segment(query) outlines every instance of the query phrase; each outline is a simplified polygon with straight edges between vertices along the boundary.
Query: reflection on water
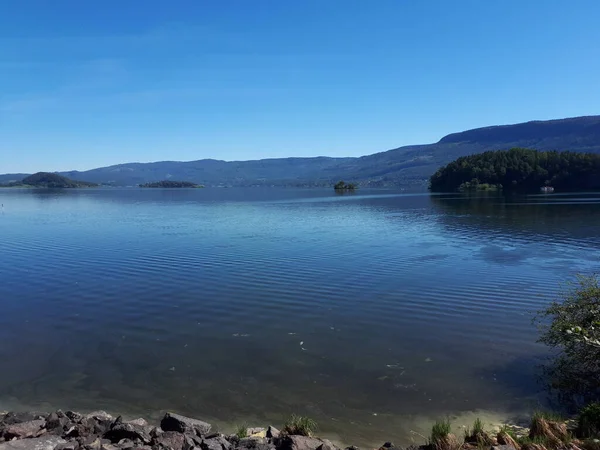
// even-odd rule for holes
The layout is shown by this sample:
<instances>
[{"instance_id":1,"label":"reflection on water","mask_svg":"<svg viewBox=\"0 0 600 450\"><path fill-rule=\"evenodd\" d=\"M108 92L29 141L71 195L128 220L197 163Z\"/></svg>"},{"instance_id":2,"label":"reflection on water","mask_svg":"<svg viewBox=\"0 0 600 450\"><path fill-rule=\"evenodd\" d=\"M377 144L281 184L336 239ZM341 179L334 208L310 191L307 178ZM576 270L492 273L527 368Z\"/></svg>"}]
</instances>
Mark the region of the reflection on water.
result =
<instances>
[{"instance_id":1,"label":"reflection on water","mask_svg":"<svg viewBox=\"0 0 600 450\"><path fill-rule=\"evenodd\" d=\"M5 301L0 321L0 356L6 368L0 374L0 405L126 411L149 416L169 408L219 423L281 423L290 412L314 416L325 433L344 435L346 441L369 444L384 439L409 440L409 431L435 416L490 408L510 415L541 402L533 371L535 359L543 354L530 324L531 313L553 297L563 281L576 273L597 270L600 214L597 195L535 196L523 198L405 195L387 191L361 191L340 197L327 190L262 189L144 190L93 189L64 191L2 190L0 200L5 205L0 220L0 297Z\"/></svg>"}]
</instances>

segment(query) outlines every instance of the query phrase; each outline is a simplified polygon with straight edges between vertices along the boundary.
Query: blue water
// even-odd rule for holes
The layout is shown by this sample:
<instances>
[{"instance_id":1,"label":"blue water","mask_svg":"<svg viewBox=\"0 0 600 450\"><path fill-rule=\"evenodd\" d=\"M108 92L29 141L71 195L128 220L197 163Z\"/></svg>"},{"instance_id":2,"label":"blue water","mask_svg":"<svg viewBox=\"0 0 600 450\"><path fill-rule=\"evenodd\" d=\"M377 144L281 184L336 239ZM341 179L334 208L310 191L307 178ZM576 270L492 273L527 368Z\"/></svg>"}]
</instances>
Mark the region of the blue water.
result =
<instances>
[{"instance_id":1,"label":"blue water","mask_svg":"<svg viewBox=\"0 0 600 450\"><path fill-rule=\"evenodd\" d=\"M328 190L274 189L155 190L151 189L28 190L0 189L0 298L3 302L0 317L0 408L99 409L154 417L168 409L214 421L224 429L234 423L281 424L290 412L314 416L323 431L356 443L390 439L406 441L417 420L474 410L496 410L510 415L544 401L533 367L546 350L535 342L537 333L531 324L532 313L554 298L570 276L599 270L600 198L597 194L471 198L454 195L405 194L391 191L367 191L339 196Z\"/></svg>"}]
</instances>

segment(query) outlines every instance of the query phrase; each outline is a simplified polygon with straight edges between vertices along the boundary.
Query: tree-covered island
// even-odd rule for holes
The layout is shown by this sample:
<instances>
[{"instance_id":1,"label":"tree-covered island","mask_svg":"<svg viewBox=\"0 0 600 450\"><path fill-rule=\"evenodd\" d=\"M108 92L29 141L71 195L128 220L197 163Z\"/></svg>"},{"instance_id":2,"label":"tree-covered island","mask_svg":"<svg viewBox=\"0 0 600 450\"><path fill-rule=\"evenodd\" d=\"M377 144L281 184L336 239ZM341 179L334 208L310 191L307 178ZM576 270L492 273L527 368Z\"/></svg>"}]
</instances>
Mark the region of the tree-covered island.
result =
<instances>
[{"instance_id":1,"label":"tree-covered island","mask_svg":"<svg viewBox=\"0 0 600 450\"><path fill-rule=\"evenodd\" d=\"M93 187L97 187L97 184L84 181L73 180L55 173L39 172L26 177L20 181L11 182L1 185L3 187L23 187L46 188L74 188Z\"/></svg>"},{"instance_id":2,"label":"tree-covered island","mask_svg":"<svg viewBox=\"0 0 600 450\"><path fill-rule=\"evenodd\" d=\"M443 167L433 174L430 179L430 190L434 192L481 190L537 191L546 186L565 191L596 189L600 189L600 155L589 153L542 151L518 148L505 151L491 151L459 158Z\"/></svg>"}]
</instances>

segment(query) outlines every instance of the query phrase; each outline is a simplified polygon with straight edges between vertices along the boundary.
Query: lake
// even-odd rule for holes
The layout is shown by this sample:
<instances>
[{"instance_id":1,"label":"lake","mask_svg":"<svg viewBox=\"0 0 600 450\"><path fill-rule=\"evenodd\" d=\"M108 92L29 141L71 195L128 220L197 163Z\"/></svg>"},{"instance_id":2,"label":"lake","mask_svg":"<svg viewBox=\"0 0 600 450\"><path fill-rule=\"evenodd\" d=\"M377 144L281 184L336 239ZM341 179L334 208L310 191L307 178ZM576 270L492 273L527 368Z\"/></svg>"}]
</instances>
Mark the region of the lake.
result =
<instances>
[{"instance_id":1,"label":"lake","mask_svg":"<svg viewBox=\"0 0 600 450\"><path fill-rule=\"evenodd\" d=\"M591 273L599 269L600 227L600 195L591 193L510 198L415 194L376 190L336 196L331 190L285 189L213 189L186 190L124 189L62 190L0 190L0 297L3 303L0 318L0 409L100 409L154 418L166 409L208 420L227 432L236 424L281 425L290 413L308 415L318 422L322 434L360 445L375 445L391 439L399 443L421 440L433 420L447 415L466 417L474 411L486 417L511 417L537 407L544 398L535 378L535 366L545 354L531 324L532 314L549 302L576 273Z\"/></svg>"}]
</instances>

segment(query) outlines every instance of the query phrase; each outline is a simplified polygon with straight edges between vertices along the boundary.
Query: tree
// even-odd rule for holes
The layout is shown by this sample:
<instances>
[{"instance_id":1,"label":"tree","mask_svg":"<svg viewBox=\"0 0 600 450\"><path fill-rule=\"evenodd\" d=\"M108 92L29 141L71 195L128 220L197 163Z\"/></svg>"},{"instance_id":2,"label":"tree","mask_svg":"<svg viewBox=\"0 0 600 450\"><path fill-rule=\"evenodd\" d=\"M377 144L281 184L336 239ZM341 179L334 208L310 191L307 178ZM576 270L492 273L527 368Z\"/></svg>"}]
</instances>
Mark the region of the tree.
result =
<instances>
[{"instance_id":1,"label":"tree","mask_svg":"<svg viewBox=\"0 0 600 450\"><path fill-rule=\"evenodd\" d=\"M540 327L541 335L539 341L549 346L557 351L543 368L549 388L568 406L574 407L600 400L600 329L600 284L597 276L580 276L562 296L560 300L552 303L538 314L536 321Z\"/></svg>"},{"instance_id":2,"label":"tree","mask_svg":"<svg viewBox=\"0 0 600 450\"><path fill-rule=\"evenodd\" d=\"M334 187L335 190L352 190L356 189L356 184L352 183L346 183L342 180L335 184Z\"/></svg>"}]
</instances>

